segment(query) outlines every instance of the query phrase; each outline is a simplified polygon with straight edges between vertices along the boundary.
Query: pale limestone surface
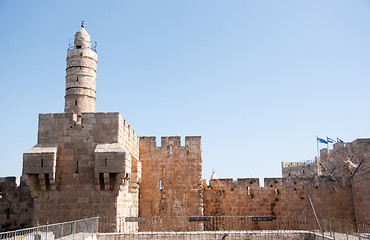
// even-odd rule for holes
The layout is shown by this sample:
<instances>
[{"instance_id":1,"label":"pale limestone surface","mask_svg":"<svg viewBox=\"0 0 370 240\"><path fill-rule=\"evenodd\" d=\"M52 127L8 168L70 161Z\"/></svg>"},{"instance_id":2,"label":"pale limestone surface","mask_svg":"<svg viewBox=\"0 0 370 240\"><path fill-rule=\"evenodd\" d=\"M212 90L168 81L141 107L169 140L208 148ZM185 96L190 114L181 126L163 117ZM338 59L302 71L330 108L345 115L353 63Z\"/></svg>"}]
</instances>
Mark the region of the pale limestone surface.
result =
<instances>
[{"instance_id":1,"label":"pale limestone surface","mask_svg":"<svg viewBox=\"0 0 370 240\"><path fill-rule=\"evenodd\" d=\"M49 114L39 114L38 144L24 154L22 178L30 188L34 203L34 210L33 225L37 222L41 224L72 220L95 216L114 217L120 215L136 217L138 213L139 184L141 177L141 166L139 158L139 137L119 113L95 113L95 96L97 57L96 52L90 48L90 37L83 27L75 34L75 44L73 49L69 49L67 55L65 109L65 113Z\"/></svg>"}]
</instances>

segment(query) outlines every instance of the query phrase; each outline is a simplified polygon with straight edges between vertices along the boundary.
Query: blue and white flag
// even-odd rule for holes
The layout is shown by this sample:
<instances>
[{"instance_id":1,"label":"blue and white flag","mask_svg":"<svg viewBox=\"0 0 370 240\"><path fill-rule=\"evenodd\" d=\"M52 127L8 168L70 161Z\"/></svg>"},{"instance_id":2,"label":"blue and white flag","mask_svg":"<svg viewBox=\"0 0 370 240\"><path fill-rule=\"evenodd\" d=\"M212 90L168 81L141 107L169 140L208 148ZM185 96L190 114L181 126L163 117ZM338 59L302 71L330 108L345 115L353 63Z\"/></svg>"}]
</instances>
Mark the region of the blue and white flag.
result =
<instances>
[{"instance_id":1,"label":"blue and white flag","mask_svg":"<svg viewBox=\"0 0 370 240\"><path fill-rule=\"evenodd\" d=\"M339 143L343 143L345 142L337 137L337 142Z\"/></svg>"},{"instance_id":2,"label":"blue and white flag","mask_svg":"<svg viewBox=\"0 0 370 240\"><path fill-rule=\"evenodd\" d=\"M321 138L318 138L317 136L317 141L320 143L328 144L329 143L325 140Z\"/></svg>"},{"instance_id":3,"label":"blue and white flag","mask_svg":"<svg viewBox=\"0 0 370 240\"><path fill-rule=\"evenodd\" d=\"M330 143L336 143L336 141L335 140L328 137L327 138L327 142Z\"/></svg>"}]
</instances>

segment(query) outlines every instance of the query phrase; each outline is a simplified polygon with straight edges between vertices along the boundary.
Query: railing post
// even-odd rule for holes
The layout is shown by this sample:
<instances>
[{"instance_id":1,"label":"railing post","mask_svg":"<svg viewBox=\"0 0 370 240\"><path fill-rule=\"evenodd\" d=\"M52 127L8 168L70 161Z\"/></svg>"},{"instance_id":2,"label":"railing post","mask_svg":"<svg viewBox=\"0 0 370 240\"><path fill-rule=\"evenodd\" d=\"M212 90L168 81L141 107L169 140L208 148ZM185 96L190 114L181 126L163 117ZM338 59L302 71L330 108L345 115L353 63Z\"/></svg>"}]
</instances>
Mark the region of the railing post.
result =
<instances>
[{"instance_id":1,"label":"railing post","mask_svg":"<svg viewBox=\"0 0 370 240\"><path fill-rule=\"evenodd\" d=\"M62 223L60 235L60 238L65 237L63 235L63 231L64 223Z\"/></svg>"}]
</instances>

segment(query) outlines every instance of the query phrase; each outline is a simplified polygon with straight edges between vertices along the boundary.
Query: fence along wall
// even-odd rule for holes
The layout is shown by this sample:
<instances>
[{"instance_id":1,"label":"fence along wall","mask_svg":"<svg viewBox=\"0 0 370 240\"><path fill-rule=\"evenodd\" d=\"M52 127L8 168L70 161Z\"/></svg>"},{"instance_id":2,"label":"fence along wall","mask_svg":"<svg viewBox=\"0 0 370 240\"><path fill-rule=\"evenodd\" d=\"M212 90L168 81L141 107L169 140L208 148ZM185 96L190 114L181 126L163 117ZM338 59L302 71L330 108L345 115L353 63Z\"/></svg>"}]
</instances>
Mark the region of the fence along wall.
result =
<instances>
[{"instance_id":1,"label":"fence along wall","mask_svg":"<svg viewBox=\"0 0 370 240\"><path fill-rule=\"evenodd\" d=\"M203 216L202 199L202 169L201 146L201 138L196 136L189 136L185 138L185 146L181 146L181 137L161 137L161 147L156 146L156 137L140 137L140 159L142 163L142 181L140 187L140 203L139 216L143 217L162 216Z\"/></svg>"}]
</instances>

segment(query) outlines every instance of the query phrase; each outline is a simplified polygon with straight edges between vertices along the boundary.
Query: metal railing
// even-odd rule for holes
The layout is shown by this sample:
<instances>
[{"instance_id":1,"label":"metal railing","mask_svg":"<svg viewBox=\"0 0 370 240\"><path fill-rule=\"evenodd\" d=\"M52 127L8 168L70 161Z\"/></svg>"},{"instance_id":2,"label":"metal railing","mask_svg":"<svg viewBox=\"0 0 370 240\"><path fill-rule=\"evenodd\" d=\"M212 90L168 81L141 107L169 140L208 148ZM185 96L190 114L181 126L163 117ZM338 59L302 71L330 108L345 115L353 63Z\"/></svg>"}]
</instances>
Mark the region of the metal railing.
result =
<instances>
[{"instance_id":1,"label":"metal railing","mask_svg":"<svg viewBox=\"0 0 370 240\"><path fill-rule=\"evenodd\" d=\"M97 53L97 42L95 41L91 41L90 44L91 44L90 49ZM75 49L74 43L69 42L68 46L67 51L73 49Z\"/></svg>"},{"instance_id":2,"label":"metal railing","mask_svg":"<svg viewBox=\"0 0 370 240\"><path fill-rule=\"evenodd\" d=\"M206 217L158 217L144 218L140 217L92 218L81 220L41 226L9 232L0 233L0 239L18 240L22 239L31 240L51 240L55 239L76 240L82 239L95 240L100 236L104 239L175 239L222 239L224 240L239 239L313 239L317 238L324 239L370 239L370 224L363 223L359 224L336 219L306 218L302 216L296 217L263 217L241 216L208 216Z\"/></svg>"},{"instance_id":3,"label":"metal railing","mask_svg":"<svg viewBox=\"0 0 370 240\"><path fill-rule=\"evenodd\" d=\"M269 217L260 218L249 216L210 216L206 217L171 217L129 218L125 217L107 218L99 218L99 233L105 233L110 232L130 234L135 232L143 237L143 233L176 232L225 232L242 231L251 233L261 231L272 231L276 234L289 233L293 231L318 235L334 239L340 239L340 236L346 236L359 237L365 239L370 239L370 224L363 223L359 224L351 222L335 219L329 219L299 216L293 217L289 216Z\"/></svg>"},{"instance_id":4,"label":"metal railing","mask_svg":"<svg viewBox=\"0 0 370 240\"><path fill-rule=\"evenodd\" d=\"M42 240L61 239L59 238L68 239L96 239L96 237L98 226L98 218L90 218L81 220L66 222L54 224L51 224L13 231L5 232L0 233L0 239L19 240Z\"/></svg>"}]
</instances>

